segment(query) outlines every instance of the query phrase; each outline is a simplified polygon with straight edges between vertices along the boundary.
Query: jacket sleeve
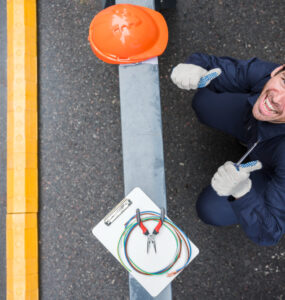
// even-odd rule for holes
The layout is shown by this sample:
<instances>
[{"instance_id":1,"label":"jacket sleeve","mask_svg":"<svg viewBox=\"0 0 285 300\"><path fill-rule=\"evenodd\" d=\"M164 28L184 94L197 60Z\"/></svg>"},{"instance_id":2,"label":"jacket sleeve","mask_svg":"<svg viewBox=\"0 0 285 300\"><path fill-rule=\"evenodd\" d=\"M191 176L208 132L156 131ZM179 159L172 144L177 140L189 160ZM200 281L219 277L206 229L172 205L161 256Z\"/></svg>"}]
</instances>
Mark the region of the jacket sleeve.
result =
<instances>
[{"instance_id":1,"label":"jacket sleeve","mask_svg":"<svg viewBox=\"0 0 285 300\"><path fill-rule=\"evenodd\" d=\"M274 173L271 179L267 184L266 191L262 194L260 194L253 185L249 193L238 199L232 202L230 202L240 223L246 234L249 238L258 244L267 246L274 245L280 240L285 231L285 162L274 165ZM284 157L284 148L282 153L276 156L278 157Z\"/></svg>"},{"instance_id":2,"label":"jacket sleeve","mask_svg":"<svg viewBox=\"0 0 285 300\"><path fill-rule=\"evenodd\" d=\"M187 59L186 63L198 65L208 70L215 68L219 68L222 70L222 74L212 81L207 87L214 92L226 92L241 93L260 92L265 84L270 78L271 72L279 65L277 64L263 61L257 58L253 58L249 60L239 60L229 57L220 57L199 53L194 53Z\"/></svg>"}]
</instances>

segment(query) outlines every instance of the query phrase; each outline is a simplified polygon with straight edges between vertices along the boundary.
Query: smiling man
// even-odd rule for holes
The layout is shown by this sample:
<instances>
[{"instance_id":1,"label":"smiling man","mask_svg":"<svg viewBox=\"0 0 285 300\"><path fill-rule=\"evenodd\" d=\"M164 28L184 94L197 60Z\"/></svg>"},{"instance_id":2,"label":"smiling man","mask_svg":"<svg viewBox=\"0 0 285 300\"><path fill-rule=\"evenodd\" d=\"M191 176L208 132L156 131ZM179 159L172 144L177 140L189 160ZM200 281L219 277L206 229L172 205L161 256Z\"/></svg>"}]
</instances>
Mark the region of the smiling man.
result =
<instances>
[{"instance_id":1,"label":"smiling man","mask_svg":"<svg viewBox=\"0 0 285 300\"><path fill-rule=\"evenodd\" d=\"M257 244L264 245L274 245L280 240L285 231L285 65L267 62L254 58L247 61L234 59L229 57L217 57L199 53L195 53L189 57L186 63L177 65L172 71L171 76L172 81L180 88L188 90L195 90L199 88L193 99L193 107L200 121L209 126L223 131L235 137L244 145L249 148L256 144L249 157L252 161L238 166L232 162L226 162L218 168L212 179L211 184L205 188L199 196L196 206L198 215L205 223L218 226L240 224L248 237Z\"/></svg>"},{"instance_id":2,"label":"smiling man","mask_svg":"<svg viewBox=\"0 0 285 300\"><path fill-rule=\"evenodd\" d=\"M278 67L272 71L270 80L265 85L261 94L254 105L252 112L254 117L258 120L262 121L266 121L276 123L285 123L285 66L283 65Z\"/></svg>"}]
</instances>

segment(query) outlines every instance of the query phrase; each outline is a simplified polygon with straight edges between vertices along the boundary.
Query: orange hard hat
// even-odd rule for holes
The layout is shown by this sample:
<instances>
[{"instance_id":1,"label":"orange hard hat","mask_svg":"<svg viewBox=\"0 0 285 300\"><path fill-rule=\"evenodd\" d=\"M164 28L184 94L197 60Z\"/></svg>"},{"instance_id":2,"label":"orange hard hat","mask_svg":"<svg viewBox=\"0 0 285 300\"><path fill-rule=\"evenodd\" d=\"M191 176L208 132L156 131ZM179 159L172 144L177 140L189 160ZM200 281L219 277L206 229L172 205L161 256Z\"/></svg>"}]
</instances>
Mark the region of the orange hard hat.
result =
<instances>
[{"instance_id":1,"label":"orange hard hat","mask_svg":"<svg viewBox=\"0 0 285 300\"><path fill-rule=\"evenodd\" d=\"M141 6L129 4L118 4L109 7L98 13L93 19L90 25L89 32L89 39L92 49L96 56L107 63L116 64L136 63L162 54L167 46L168 38L168 30L166 22L163 16L154 10Z\"/></svg>"}]
</instances>

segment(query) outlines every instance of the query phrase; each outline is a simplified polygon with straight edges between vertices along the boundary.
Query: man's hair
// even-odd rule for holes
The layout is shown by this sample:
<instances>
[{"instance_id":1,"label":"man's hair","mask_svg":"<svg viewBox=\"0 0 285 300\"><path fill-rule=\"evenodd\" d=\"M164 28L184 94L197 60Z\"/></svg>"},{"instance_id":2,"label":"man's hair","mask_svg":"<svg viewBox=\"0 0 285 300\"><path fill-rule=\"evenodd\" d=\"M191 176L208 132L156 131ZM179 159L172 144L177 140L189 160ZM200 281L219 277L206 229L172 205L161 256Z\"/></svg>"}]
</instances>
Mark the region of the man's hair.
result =
<instances>
[{"instance_id":1,"label":"man's hair","mask_svg":"<svg viewBox=\"0 0 285 300\"><path fill-rule=\"evenodd\" d=\"M283 65L283 66L275 75L275 76L280 73L284 71L285 71L285 65Z\"/></svg>"}]
</instances>

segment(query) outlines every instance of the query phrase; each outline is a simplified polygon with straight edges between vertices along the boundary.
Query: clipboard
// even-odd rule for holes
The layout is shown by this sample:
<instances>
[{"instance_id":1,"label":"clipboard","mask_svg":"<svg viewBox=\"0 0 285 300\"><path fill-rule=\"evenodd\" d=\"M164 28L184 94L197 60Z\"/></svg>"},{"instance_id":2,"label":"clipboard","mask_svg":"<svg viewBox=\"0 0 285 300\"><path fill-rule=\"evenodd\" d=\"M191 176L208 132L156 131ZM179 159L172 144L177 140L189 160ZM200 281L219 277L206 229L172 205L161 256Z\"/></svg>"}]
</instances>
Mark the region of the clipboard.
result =
<instances>
[{"instance_id":1,"label":"clipboard","mask_svg":"<svg viewBox=\"0 0 285 300\"><path fill-rule=\"evenodd\" d=\"M120 263L117 251L118 242L125 228L125 224L136 214L137 207L142 211L154 211L159 213L160 209L141 189L137 187L130 192L120 203L121 206L117 205L113 210L91 230L94 235ZM156 237L156 246L157 254L152 247L148 254L146 250L147 242L147 237L143 235L140 227L136 225L129 239L128 246L128 251L129 255L136 264L151 272L158 270L169 263L173 256L176 250L176 243L171 233L164 225ZM132 269L130 269L133 276L146 290L152 297L156 297L180 272L172 277L168 277L164 274L152 276L141 274ZM170 272L184 265L187 258L187 247L183 245L180 257ZM191 252L190 263L199 254L199 250L190 240ZM155 221L149 220L145 225L151 233L157 223ZM122 253L121 258L125 257ZM125 259L124 263L128 264ZM121 244L120 251L122 252Z\"/></svg>"}]
</instances>

